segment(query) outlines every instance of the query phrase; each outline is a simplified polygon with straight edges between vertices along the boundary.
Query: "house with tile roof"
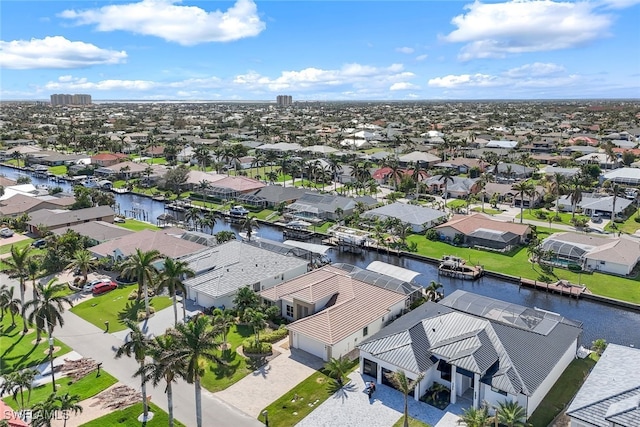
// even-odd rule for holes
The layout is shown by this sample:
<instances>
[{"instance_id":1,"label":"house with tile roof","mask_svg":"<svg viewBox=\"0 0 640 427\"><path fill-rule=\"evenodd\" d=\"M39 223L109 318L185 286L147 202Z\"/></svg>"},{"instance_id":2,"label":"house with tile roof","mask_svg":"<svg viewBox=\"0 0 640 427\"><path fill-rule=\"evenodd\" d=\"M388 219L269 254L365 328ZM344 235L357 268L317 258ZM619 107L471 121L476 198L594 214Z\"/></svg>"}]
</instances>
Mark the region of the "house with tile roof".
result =
<instances>
[{"instance_id":1,"label":"house with tile roof","mask_svg":"<svg viewBox=\"0 0 640 427\"><path fill-rule=\"evenodd\" d=\"M293 322L286 326L289 330L289 342L291 347L303 350L326 361L345 355L354 350L358 344L368 337L382 329L386 324L400 316L407 307L412 297L420 288L410 282L383 274L372 270L366 270L346 264L325 266L261 292L260 296L269 304L277 305L283 317Z\"/></svg>"},{"instance_id":2,"label":"house with tile roof","mask_svg":"<svg viewBox=\"0 0 640 427\"><path fill-rule=\"evenodd\" d=\"M566 413L570 420L570 427L640 427L640 370L636 369L640 362L640 349L613 344L608 344L601 357L568 407Z\"/></svg>"},{"instance_id":3,"label":"house with tile roof","mask_svg":"<svg viewBox=\"0 0 640 427\"><path fill-rule=\"evenodd\" d=\"M505 222L493 220L480 213L470 215L456 215L448 222L433 228L438 232L440 239L446 242L455 242L473 247L479 247L502 251L514 246L524 244L531 232L530 226L526 224L521 224L509 222Z\"/></svg>"},{"instance_id":4,"label":"house with tile roof","mask_svg":"<svg viewBox=\"0 0 640 427\"><path fill-rule=\"evenodd\" d=\"M521 306L460 290L456 290L438 303L428 302L409 312L358 345L360 352L360 371L377 382L392 386L386 375L401 370L412 380L423 374L424 378L417 385L412 395L417 401L435 382L450 389L450 402L455 404L460 397L468 398L474 408L479 408L483 402L493 405L509 400L518 402L530 416L575 356L582 329L581 324L550 312Z\"/></svg>"},{"instance_id":5,"label":"house with tile roof","mask_svg":"<svg viewBox=\"0 0 640 427\"><path fill-rule=\"evenodd\" d=\"M74 210L52 209L41 209L31 213L30 219L27 223L28 231L38 236L42 234L41 228L43 227L47 230L54 230L58 228L96 221L103 221L109 223L113 223L115 213L110 206L97 206L88 208Z\"/></svg>"},{"instance_id":6,"label":"house with tile roof","mask_svg":"<svg viewBox=\"0 0 640 427\"><path fill-rule=\"evenodd\" d=\"M552 251L557 259L576 263L586 270L621 275L629 275L640 260L640 238L625 235L604 237L590 234L583 234L572 232L562 232L553 234L542 241L542 250L547 251Z\"/></svg>"}]
</instances>

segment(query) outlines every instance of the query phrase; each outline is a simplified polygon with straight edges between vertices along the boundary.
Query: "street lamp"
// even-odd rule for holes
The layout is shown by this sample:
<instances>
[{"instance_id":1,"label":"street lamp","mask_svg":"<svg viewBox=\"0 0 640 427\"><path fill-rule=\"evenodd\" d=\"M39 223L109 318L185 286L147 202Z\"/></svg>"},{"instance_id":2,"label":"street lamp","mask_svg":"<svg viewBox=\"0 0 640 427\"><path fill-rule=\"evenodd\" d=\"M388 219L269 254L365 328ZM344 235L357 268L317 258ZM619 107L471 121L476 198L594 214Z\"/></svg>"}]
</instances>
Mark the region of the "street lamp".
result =
<instances>
[{"instance_id":1,"label":"street lamp","mask_svg":"<svg viewBox=\"0 0 640 427\"><path fill-rule=\"evenodd\" d=\"M264 422L266 427L270 426L269 425L268 416L268 411L266 410L265 409L262 413L262 414L264 417Z\"/></svg>"}]
</instances>

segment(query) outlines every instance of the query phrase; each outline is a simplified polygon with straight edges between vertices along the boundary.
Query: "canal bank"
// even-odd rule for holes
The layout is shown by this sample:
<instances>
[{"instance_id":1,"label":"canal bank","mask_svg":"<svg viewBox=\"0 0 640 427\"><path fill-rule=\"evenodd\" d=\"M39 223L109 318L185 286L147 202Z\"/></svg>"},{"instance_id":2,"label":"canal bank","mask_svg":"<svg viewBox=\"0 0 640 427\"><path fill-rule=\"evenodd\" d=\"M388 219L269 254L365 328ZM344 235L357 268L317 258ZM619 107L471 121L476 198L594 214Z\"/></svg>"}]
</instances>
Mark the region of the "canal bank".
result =
<instances>
[{"instance_id":1,"label":"canal bank","mask_svg":"<svg viewBox=\"0 0 640 427\"><path fill-rule=\"evenodd\" d=\"M378 260L419 272L418 282L426 287L432 280L442 283L445 293L449 294L455 290L460 289L486 296L529 307L536 307L558 313L568 318L582 322L584 326L583 344L589 346L594 339L603 338L609 342L640 347L640 312L636 309L611 304L607 301L590 298L582 298L578 300L520 286L514 286L514 279L501 273L488 274L476 281L467 281L438 276L438 260L412 253L402 253L366 251L360 254L331 250L329 256L332 262L344 262L364 268L374 261ZM114 195L120 211L131 211L144 212L152 223L160 215L168 212L164 203L148 197L127 193ZM268 223L260 223L260 229L255 233L259 237L272 240L283 241L282 230ZM238 234L240 230L238 225L218 221L212 232L227 230ZM0 165L0 173L12 179L16 179L22 171ZM32 177L34 185L57 185L44 179ZM72 187L67 183L59 183L67 191L72 191ZM320 243L320 239L316 238L313 243Z\"/></svg>"}]
</instances>

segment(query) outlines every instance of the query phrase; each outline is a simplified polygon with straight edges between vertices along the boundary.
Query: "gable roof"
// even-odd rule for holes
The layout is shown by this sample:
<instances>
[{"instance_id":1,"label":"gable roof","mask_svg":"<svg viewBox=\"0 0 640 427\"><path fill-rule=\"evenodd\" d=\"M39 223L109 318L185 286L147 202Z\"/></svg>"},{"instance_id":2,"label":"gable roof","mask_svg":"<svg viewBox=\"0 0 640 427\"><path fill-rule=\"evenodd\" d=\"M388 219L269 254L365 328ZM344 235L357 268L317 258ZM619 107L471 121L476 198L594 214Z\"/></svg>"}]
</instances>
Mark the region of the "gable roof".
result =
<instances>
[{"instance_id":1,"label":"gable roof","mask_svg":"<svg viewBox=\"0 0 640 427\"><path fill-rule=\"evenodd\" d=\"M361 344L360 350L374 355L379 359L415 373L425 372L440 359L466 370L479 374L483 382L510 393L532 395L561 357L576 340L581 333L581 325L554 314L520 306L463 291L457 290L437 304L428 302L400 318Z\"/></svg>"},{"instance_id":2,"label":"gable roof","mask_svg":"<svg viewBox=\"0 0 640 427\"><path fill-rule=\"evenodd\" d=\"M64 210L54 209L56 210L43 209L36 211L31 214L31 219L26 223L35 227L42 225L52 228L75 222L89 221L116 215L114 211L110 206L97 206L88 208L73 210Z\"/></svg>"},{"instance_id":3,"label":"gable roof","mask_svg":"<svg viewBox=\"0 0 640 427\"><path fill-rule=\"evenodd\" d=\"M606 349L567 409L567 415L571 417L597 426L608 427L610 421L622 426L633 427L640 427L640 370L631 368L637 366L640 359L640 349L613 344L608 344Z\"/></svg>"},{"instance_id":4,"label":"gable roof","mask_svg":"<svg viewBox=\"0 0 640 427\"><path fill-rule=\"evenodd\" d=\"M391 204L382 206L365 212L361 215L366 218L374 217L391 217L400 219L403 222L416 225L420 225L448 216L445 212L421 206L396 202Z\"/></svg>"},{"instance_id":5,"label":"gable roof","mask_svg":"<svg viewBox=\"0 0 640 427\"><path fill-rule=\"evenodd\" d=\"M85 223L78 224L68 227L62 227L53 231L54 234L61 235L70 230L74 231L81 235L99 242L105 241L120 237L129 235L135 232L107 222L101 221L93 221Z\"/></svg>"},{"instance_id":6,"label":"gable roof","mask_svg":"<svg viewBox=\"0 0 640 427\"><path fill-rule=\"evenodd\" d=\"M151 230L144 230L105 242L96 246L89 248L91 252L101 256L113 256L115 252L120 252L122 256L126 257L136 252L136 248L142 251L158 250L163 255L174 259L197 252L205 248L206 246L180 238L185 231L179 229L171 228L157 231Z\"/></svg>"},{"instance_id":7,"label":"gable roof","mask_svg":"<svg viewBox=\"0 0 640 427\"><path fill-rule=\"evenodd\" d=\"M505 222L492 220L479 213L467 216L455 215L452 220L444 224L435 227L435 229L441 229L447 227L451 227L465 235L470 235L478 229L483 229L501 232L510 232L521 236L528 233L530 229L529 225L525 224L518 224L510 222Z\"/></svg>"}]
</instances>

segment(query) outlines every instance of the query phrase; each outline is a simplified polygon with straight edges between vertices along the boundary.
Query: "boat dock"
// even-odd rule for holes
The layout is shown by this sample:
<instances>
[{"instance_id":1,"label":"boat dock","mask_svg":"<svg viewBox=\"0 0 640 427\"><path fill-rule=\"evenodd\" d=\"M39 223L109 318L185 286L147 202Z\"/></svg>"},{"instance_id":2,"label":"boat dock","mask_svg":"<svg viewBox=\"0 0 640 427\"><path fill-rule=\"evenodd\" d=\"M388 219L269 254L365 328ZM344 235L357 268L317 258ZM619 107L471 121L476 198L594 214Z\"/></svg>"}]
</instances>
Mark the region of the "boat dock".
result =
<instances>
[{"instance_id":1,"label":"boat dock","mask_svg":"<svg viewBox=\"0 0 640 427\"><path fill-rule=\"evenodd\" d=\"M523 286L533 288L539 290L545 290L548 292L553 292L564 296L575 297L576 299L580 298L582 294L588 292L587 287L580 285L572 284L565 280L560 280L554 283L550 283L524 278L520 278L520 285Z\"/></svg>"}]
</instances>

